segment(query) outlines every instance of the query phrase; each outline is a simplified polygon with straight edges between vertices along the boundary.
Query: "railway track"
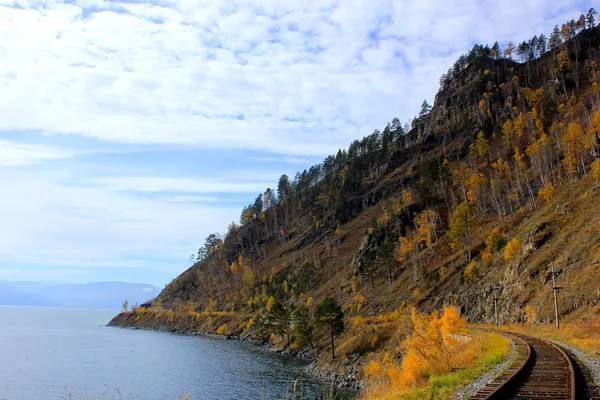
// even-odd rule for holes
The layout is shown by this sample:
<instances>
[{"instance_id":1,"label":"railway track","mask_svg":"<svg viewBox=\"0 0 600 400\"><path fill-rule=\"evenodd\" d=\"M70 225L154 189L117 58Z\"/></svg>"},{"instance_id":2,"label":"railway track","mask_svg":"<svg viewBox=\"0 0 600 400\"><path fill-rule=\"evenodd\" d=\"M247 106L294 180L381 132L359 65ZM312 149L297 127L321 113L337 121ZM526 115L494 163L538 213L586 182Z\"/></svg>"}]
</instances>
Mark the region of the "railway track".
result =
<instances>
[{"instance_id":1,"label":"railway track","mask_svg":"<svg viewBox=\"0 0 600 400\"><path fill-rule=\"evenodd\" d=\"M511 333L501 333L512 339L516 346L517 356L512 365L492 382L478 391L470 400L506 400L510 399L529 400L559 400L600 399L600 395L596 387L587 388L585 373L562 348L550 342L537 338Z\"/></svg>"}]
</instances>

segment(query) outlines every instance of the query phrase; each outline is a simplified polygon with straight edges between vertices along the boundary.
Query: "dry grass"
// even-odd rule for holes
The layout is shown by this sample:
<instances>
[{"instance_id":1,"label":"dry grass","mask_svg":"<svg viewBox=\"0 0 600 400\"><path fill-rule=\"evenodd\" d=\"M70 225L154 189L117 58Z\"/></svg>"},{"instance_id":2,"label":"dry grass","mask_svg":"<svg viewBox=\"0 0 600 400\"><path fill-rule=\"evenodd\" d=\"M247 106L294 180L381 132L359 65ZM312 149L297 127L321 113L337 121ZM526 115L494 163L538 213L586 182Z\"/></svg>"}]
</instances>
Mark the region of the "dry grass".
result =
<instances>
[{"instance_id":1,"label":"dry grass","mask_svg":"<svg viewBox=\"0 0 600 400\"><path fill-rule=\"evenodd\" d=\"M582 311L577 315L569 317L558 330L554 324L505 324L499 326L499 330L521 333L559 341L573 346L600 360L600 308L599 306ZM487 326L493 329L493 326Z\"/></svg>"}]
</instances>

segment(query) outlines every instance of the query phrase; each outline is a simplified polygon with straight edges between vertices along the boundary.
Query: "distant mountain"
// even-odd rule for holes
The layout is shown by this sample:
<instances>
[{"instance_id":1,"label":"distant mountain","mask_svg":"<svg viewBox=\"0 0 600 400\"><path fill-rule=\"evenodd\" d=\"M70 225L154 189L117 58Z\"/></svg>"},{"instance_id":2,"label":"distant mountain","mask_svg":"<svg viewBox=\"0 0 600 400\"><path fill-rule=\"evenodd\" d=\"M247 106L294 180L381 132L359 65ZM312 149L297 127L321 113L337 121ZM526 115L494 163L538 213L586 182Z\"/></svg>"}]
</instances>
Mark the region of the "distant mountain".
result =
<instances>
[{"instance_id":1,"label":"distant mountain","mask_svg":"<svg viewBox=\"0 0 600 400\"><path fill-rule=\"evenodd\" d=\"M15 305L38 306L58 306L59 303L40 294L23 291L6 282L0 281L0 305Z\"/></svg>"},{"instance_id":2,"label":"distant mountain","mask_svg":"<svg viewBox=\"0 0 600 400\"><path fill-rule=\"evenodd\" d=\"M140 304L157 296L161 291L158 287L146 284L137 284L118 282L104 282L76 284L57 282L48 283L44 282L12 282L0 281L0 305L61 306L67 307L88 308L119 309L124 301L128 300L130 305Z\"/></svg>"}]
</instances>

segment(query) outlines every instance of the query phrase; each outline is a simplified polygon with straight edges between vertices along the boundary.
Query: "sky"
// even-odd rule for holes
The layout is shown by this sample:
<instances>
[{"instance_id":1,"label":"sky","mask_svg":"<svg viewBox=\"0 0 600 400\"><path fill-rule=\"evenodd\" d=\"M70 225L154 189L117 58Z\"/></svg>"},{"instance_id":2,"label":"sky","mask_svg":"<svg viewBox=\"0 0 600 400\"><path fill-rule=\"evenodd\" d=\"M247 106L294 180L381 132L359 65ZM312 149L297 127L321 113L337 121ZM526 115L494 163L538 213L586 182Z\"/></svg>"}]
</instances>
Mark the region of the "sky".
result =
<instances>
[{"instance_id":1,"label":"sky","mask_svg":"<svg viewBox=\"0 0 600 400\"><path fill-rule=\"evenodd\" d=\"M0 279L81 282L114 280L164 285L190 266L188 259L211 232L225 232L230 221L239 221L240 209L269 187L274 189L281 174L292 176L376 129L383 129L395 116L405 122L418 112L423 99L433 102L441 74L475 44L526 40L587 11L593 2L569 0L284 0L206 0L110 1L0 0L0 275Z\"/></svg>"}]
</instances>

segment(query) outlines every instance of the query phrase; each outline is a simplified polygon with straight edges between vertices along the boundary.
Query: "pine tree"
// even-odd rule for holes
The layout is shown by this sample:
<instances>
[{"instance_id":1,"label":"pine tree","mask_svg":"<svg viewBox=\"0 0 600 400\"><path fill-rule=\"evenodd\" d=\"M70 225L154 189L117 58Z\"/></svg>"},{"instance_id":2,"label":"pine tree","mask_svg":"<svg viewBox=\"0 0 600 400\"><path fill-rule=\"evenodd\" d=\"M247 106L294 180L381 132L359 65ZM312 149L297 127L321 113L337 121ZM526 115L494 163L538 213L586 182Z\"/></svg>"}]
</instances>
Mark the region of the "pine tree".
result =
<instances>
[{"instance_id":1,"label":"pine tree","mask_svg":"<svg viewBox=\"0 0 600 400\"><path fill-rule=\"evenodd\" d=\"M294 326L293 331L295 340L298 345L302 346L306 343L308 343L313 351L314 353L315 349L312 339L313 337L314 328L313 321L310 315L310 310L306 306L300 305L295 311L292 318L293 324Z\"/></svg>"},{"instance_id":2,"label":"pine tree","mask_svg":"<svg viewBox=\"0 0 600 400\"><path fill-rule=\"evenodd\" d=\"M594 28L595 26L595 16L598 14L594 8L590 8L586 16L586 21L588 29L589 28Z\"/></svg>"},{"instance_id":3,"label":"pine tree","mask_svg":"<svg viewBox=\"0 0 600 400\"><path fill-rule=\"evenodd\" d=\"M340 335L345 330L344 315L341 307L335 299L329 297L324 299L321 303L316 306L315 319L318 325L325 327L330 332L331 341L332 359L335 359L335 350L334 337Z\"/></svg>"}]
</instances>

